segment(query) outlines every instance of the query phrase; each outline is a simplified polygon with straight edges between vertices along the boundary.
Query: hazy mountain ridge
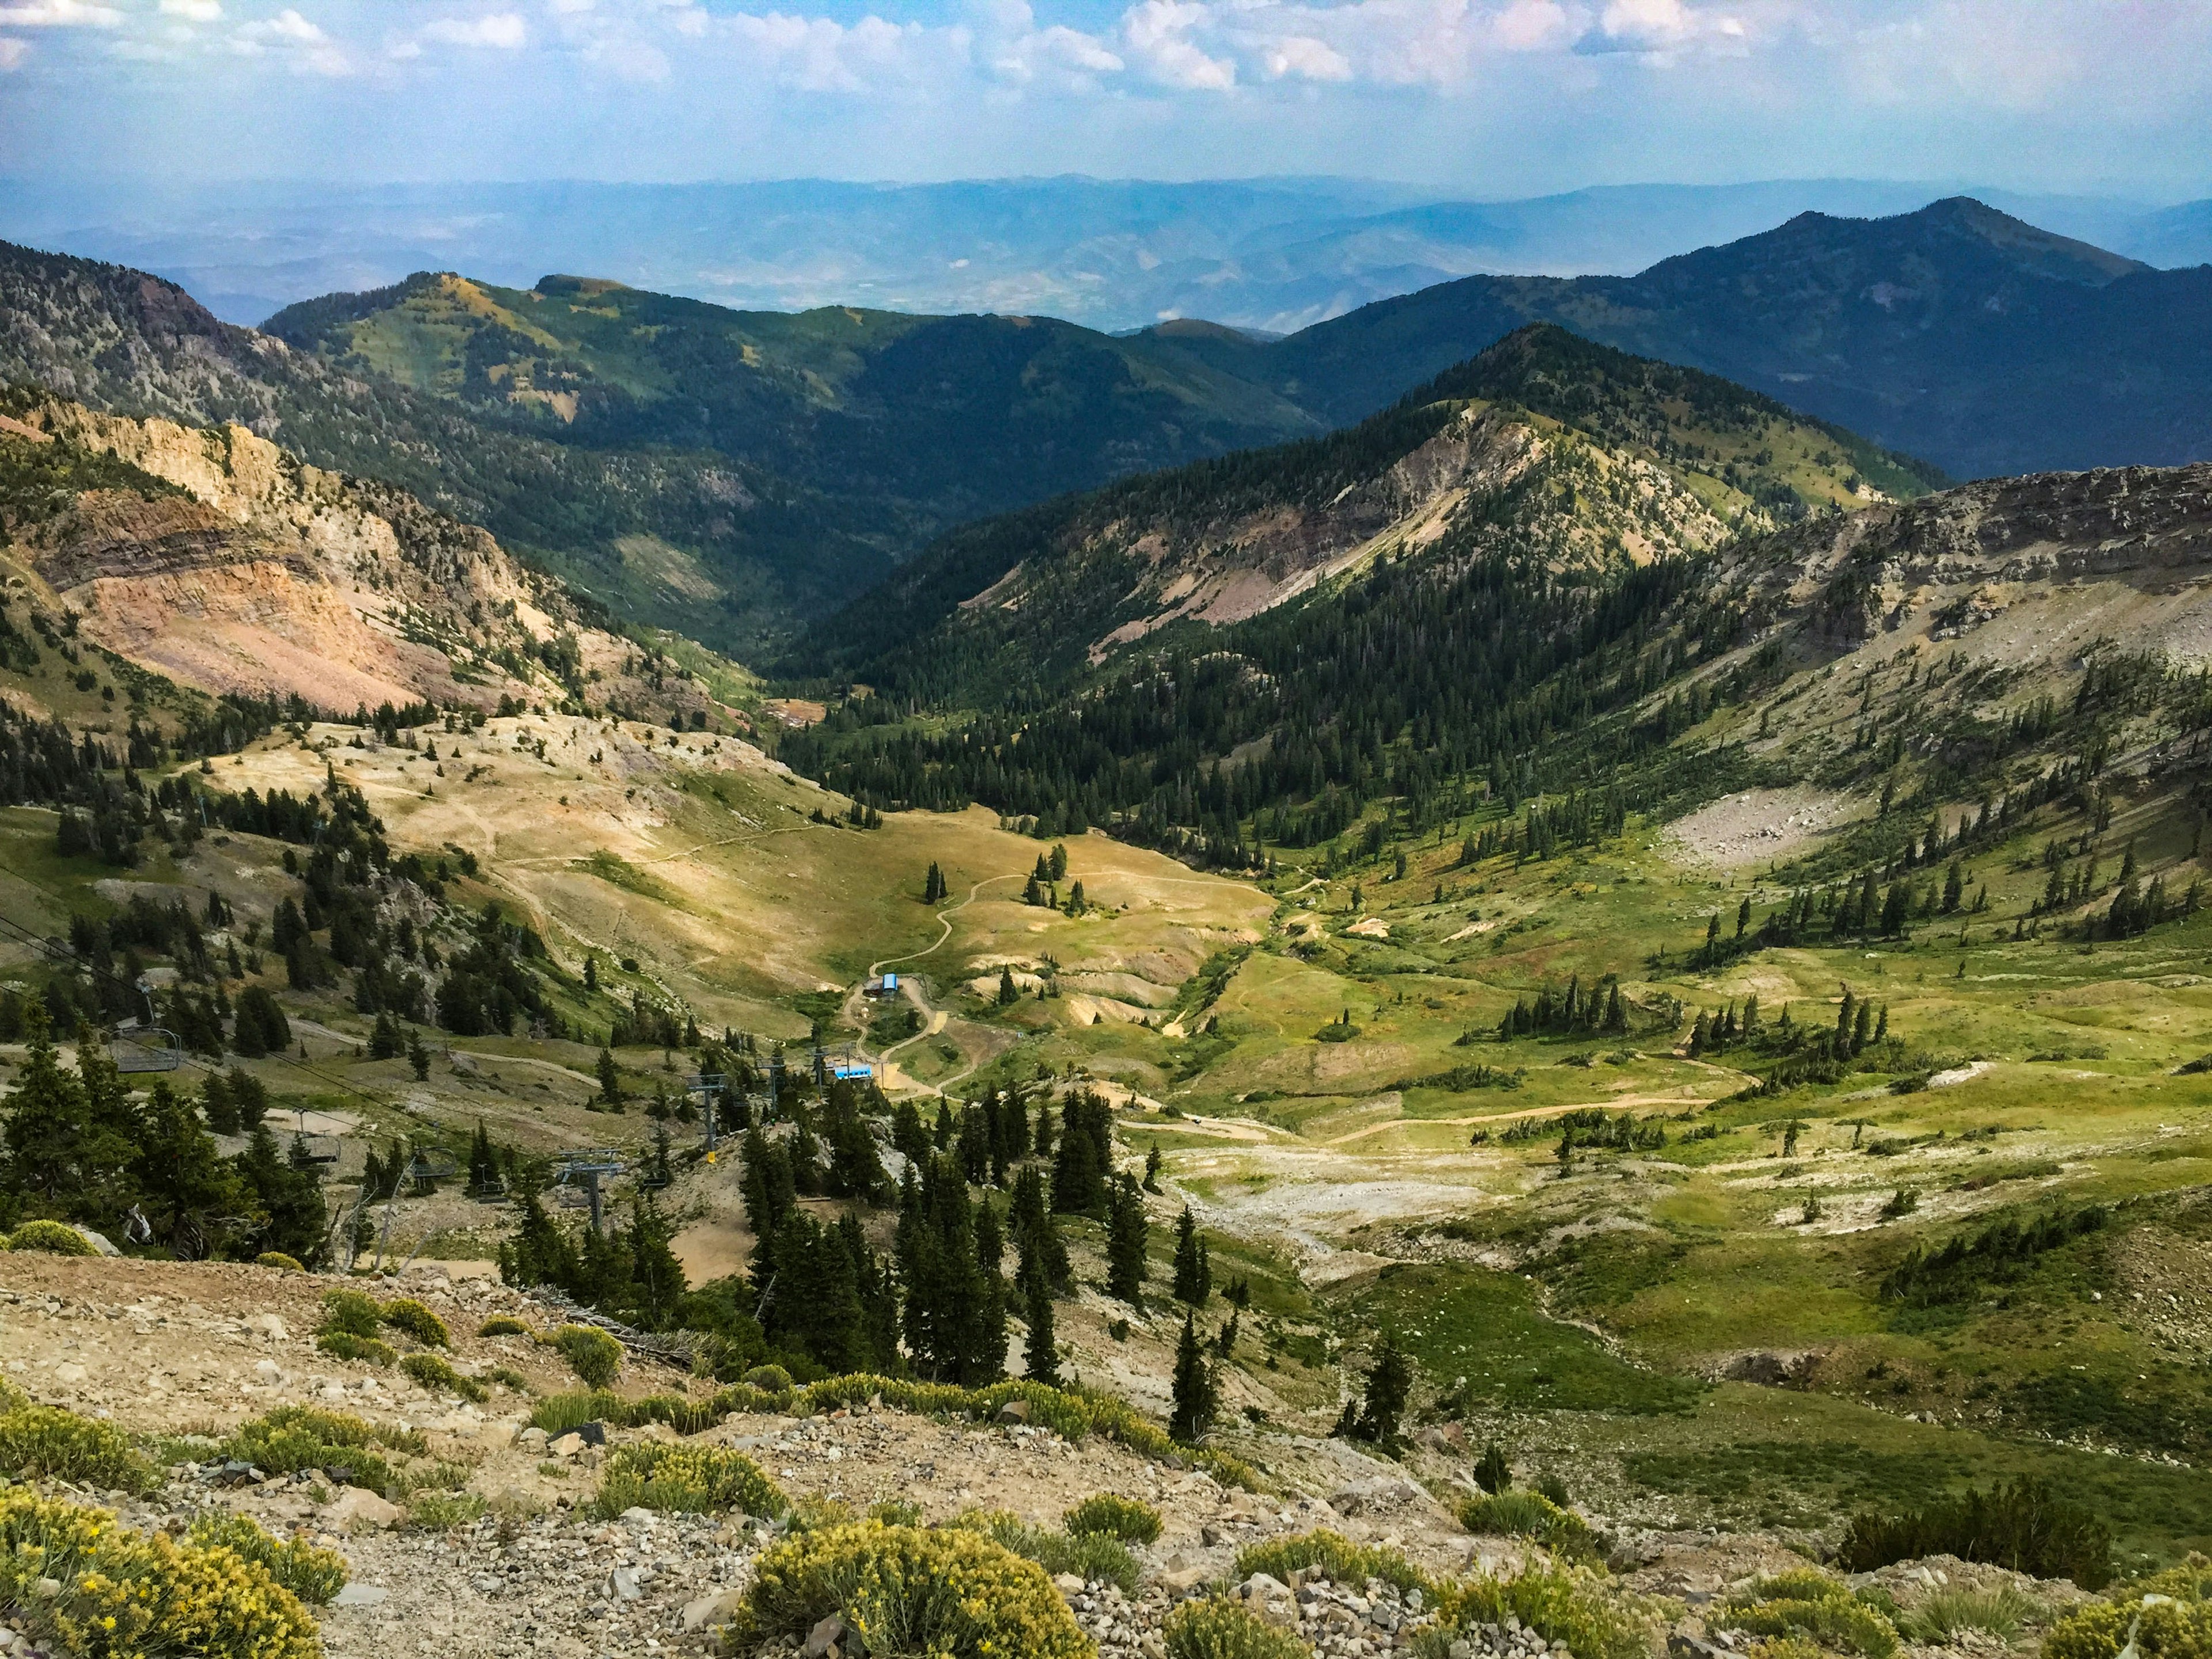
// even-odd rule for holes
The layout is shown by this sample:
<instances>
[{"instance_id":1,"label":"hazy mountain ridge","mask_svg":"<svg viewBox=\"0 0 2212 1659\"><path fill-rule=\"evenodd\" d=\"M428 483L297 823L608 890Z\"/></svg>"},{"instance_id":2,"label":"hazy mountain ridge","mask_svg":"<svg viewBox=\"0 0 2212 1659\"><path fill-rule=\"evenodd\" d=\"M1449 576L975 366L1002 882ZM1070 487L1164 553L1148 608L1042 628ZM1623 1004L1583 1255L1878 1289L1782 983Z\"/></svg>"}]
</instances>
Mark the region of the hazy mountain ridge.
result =
<instances>
[{"instance_id":1,"label":"hazy mountain ridge","mask_svg":"<svg viewBox=\"0 0 2212 1659\"><path fill-rule=\"evenodd\" d=\"M1552 320L1612 346L1719 374L1963 477L2107 465L2186 463L2212 452L2212 268L2164 272L2039 230L1972 200L1953 199L1895 218L1856 222L1808 213L1762 234L1665 261L1634 277L1471 277L1372 306L1264 348L1217 342L1206 349L1224 369L1255 373L1331 420L1356 419L1526 320Z\"/></svg>"},{"instance_id":2,"label":"hazy mountain ridge","mask_svg":"<svg viewBox=\"0 0 2212 1659\"><path fill-rule=\"evenodd\" d=\"M585 270L639 287L738 307L793 311L845 302L918 313L1046 313L1105 331L1140 327L1168 316L1210 316L1239 326L1289 332L1376 301L1473 274L1631 274L1678 253L1751 235L1807 210L1853 217L1909 212L1942 195L1970 193L2016 216L2162 266L2212 259L2212 228L2203 203L2160 209L2121 200L1990 191L1966 179L1946 185L1851 179L1777 180L1726 185L1621 185L1529 198L1468 201L1432 190L1355 179L1272 178L1178 183L1060 177L890 185L813 179L666 185L562 182L423 185L237 184L182 191L0 180L0 234L154 271L179 283L228 321L254 325L296 301L392 285L411 270L455 268L495 284L523 288L547 270Z\"/></svg>"}]
</instances>

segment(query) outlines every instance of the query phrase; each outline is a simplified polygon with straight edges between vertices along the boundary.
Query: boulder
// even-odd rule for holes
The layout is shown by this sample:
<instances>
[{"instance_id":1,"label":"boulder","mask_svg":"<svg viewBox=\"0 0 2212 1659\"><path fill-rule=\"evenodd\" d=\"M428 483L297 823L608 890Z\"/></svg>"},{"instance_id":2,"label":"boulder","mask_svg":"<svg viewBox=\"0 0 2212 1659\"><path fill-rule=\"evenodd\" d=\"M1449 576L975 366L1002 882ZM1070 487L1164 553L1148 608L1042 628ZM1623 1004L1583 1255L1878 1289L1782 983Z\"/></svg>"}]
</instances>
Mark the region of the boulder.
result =
<instances>
[{"instance_id":1,"label":"boulder","mask_svg":"<svg viewBox=\"0 0 2212 1659\"><path fill-rule=\"evenodd\" d=\"M73 1228L98 1255L104 1257L120 1257L121 1250L102 1234L88 1227L78 1225Z\"/></svg>"},{"instance_id":2,"label":"boulder","mask_svg":"<svg viewBox=\"0 0 2212 1659\"><path fill-rule=\"evenodd\" d=\"M1027 1424L1030 1419L1030 1409L1028 1401L1018 1398L1006 1400L996 1413L998 1422L1007 1424Z\"/></svg>"},{"instance_id":3,"label":"boulder","mask_svg":"<svg viewBox=\"0 0 2212 1659\"><path fill-rule=\"evenodd\" d=\"M1196 1592L1205 1585L1208 1577L1206 1569L1200 1566L1188 1566L1161 1573L1155 1581L1168 1593L1171 1600L1182 1600Z\"/></svg>"},{"instance_id":4,"label":"boulder","mask_svg":"<svg viewBox=\"0 0 2212 1659\"><path fill-rule=\"evenodd\" d=\"M686 1632L694 1633L727 1622L734 1614L743 1598L743 1589L730 1588L694 1600L682 1607L680 1617L683 1628Z\"/></svg>"},{"instance_id":5,"label":"boulder","mask_svg":"<svg viewBox=\"0 0 2212 1659\"><path fill-rule=\"evenodd\" d=\"M388 1598L388 1590L383 1587L359 1583L349 1583L342 1588L333 1599L332 1605L337 1607L361 1607L381 1604Z\"/></svg>"},{"instance_id":6,"label":"boulder","mask_svg":"<svg viewBox=\"0 0 2212 1659\"><path fill-rule=\"evenodd\" d=\"M847 1628L835 1614L826 1617L815 1625L807 1638L802 1650L805 1659L825 1659L840 1653L839 1643L847 1635Z\"/></svg>"},{"instance_id":7,"label":"boulder","mask_svg":"<svg viewBox=\"0 0 2212 1659\"><path fill-rule=\"evenodd\" d=\"M403 1517L402 1509L367 1488L349 1486L324 1510L323 1519L335 1530L341 1530L358 1523L389 1528Z\"/></svg>"}]
</instances>

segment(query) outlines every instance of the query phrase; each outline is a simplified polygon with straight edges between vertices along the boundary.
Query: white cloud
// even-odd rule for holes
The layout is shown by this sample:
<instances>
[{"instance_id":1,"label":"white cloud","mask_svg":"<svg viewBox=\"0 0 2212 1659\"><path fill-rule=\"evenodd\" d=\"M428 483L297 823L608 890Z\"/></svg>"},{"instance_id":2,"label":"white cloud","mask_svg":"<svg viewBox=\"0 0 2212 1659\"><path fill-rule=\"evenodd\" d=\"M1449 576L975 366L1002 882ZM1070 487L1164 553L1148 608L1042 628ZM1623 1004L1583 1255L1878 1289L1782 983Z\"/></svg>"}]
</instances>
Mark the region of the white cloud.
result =
<instances>
[{"instance_id":1,"label":"white cloud","mask_svg":"<svg viewBox=\"0 0 2212 1659\"><path fill-rule=\"evenodd\" d=\"M83 0L17 0L17 3L0 3L0 27L113 27L124 21L124 13L112 7Z\"/></svg>"},{"instance_id":2,"label":"white cloud","mask_svg":"<svg viewBox=\"0 0 2212 1659\"><path fill-rule=\"evenodd\" d=\"M1314 81L1346 81L1353 78L1353 68L1343 54L1323 42L1306 35L1291 35L1274 43L1261 53L1261 62L1269 78L1300 78Z\"/></svg>"},{"instance_id":3,"label":"white cloud","mask_svg":"<svg viewBox=\"0 0 2212 1659\"><path fill-rule=\"evenodd\" d=\"M160 0L159 10L161 15L180 17L192 22L210 22L218 21L222 15L222 0Z\"/></svg>"},{"instance_id":4,"label":"white cloud","mask_svg":"<svg viewBox=\"0 0 2212 1659\"><path fill-rule=\"evenodd\" d=\"M1620 52L1667 55L1700 43L1726 51L1741 50L1748 32L1741 19L1695 8L1680 0L1609 0L1595 25L1577 41L1575 51L1587 54Z\"/></svg>"},{"instance_id":5,"label":"white cloud","mask_svg":"<svg viewBox=\"0 0 2212 1659\"><path fill-rule=\"evenodd\" d=\"M280 56L295 70L335 78L352 73L352 64L339 44L295 8L285 8L274 17L249 22L230 36L231 51L245 57Z\"/></svg>"},{"instance_id":6,"label":"white cloud","mask_svg":"<svg viewBox=\"0 0 2212 1659\"><path fill-rule=\"evenodd\" d=\"M527 44L527 28L521 16L514 13L498 13L471 19L440 19L427 25L422 32L424 38L449 45L510 51L519 50Z\"/></svg>"},{"instance_id":7,"label":"white cloud","mask_svg":"<svg viewBox=\"0 0 2212 1659\"><path fill-rule=\"evenodd\" d=\"M29 46L27 42L16 38L0 36L0 72L12 71L20 67L29 55Z\"/></svg>"},{"instance_id":8,"label":"white cloud","mask_svg":"<svg viewBox=\"0 0 2212 1659\"><path fill-rule=\"evenodd\" d=\"M1187 90L1225 90L1236 85L1237 71L1233 60L1210 56L1193 41L1190 35L1212 21L1213 8L1194 0L1140 0L1121 18L1121 36L1129 52L1160 84Z\"/></svg>"}]
</instances>

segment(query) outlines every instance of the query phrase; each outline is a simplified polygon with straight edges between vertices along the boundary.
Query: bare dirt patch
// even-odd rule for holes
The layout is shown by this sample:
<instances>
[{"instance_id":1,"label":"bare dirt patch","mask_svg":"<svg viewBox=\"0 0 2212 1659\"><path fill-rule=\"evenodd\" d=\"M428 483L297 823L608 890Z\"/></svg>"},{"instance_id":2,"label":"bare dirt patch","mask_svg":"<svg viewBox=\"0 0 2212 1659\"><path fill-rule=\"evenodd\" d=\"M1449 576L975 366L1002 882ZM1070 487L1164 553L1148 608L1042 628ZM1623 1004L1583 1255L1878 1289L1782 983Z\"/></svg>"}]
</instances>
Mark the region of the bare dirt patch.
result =
<instances>
[{"instance_id":1,"label":"bare dirt patch","mask_svg":"<svg viewBox=\"0 0 2212 1659\"><path fill-rule=\"evenodd\" d=\"M1686 860L1723 868L1739 868L1794 856L1841 825L1867 816L1874 804L1857 795L1822 791L1807 784L1784 789L1756 789L1723 798L1673 823L1662 837L1668 852Z\"/></svg>"}]
</instances>

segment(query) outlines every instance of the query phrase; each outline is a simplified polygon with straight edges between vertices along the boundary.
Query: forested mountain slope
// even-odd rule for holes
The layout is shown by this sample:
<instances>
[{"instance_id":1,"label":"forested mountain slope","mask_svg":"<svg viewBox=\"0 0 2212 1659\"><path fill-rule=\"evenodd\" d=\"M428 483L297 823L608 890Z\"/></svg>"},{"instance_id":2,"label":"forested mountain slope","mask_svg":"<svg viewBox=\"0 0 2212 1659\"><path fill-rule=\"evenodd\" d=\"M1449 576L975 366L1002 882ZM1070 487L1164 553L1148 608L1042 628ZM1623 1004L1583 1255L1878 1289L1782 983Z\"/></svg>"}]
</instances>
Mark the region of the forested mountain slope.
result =
<instances>
[{"instance_id":1,"label":"forested mountain slope","mask_svg":"<svg viewBox=\"0 0 2212 1659\"><path fill-rule=\"evenodd\" d=\"M1079 668L1177 621L1224 625L1258 615L1363 563L1435 554L1450 562L1509 540L1519 556L1550 567L1598 572L1714 547L1729 537L1923 490L1941 475L1713 377L1625 355L1547 325L1525 328L1350 430L1142 478L958 531L804 641L788 666L863 679L894 699L988 706L1063 684Z\"/></svg>"},{"instance_id":2,"label":"forested mountain slope","mask_svg":"<svg viewBox=\"0 0 2212 1659\"><path fill-rule=\"evenodd\" d=\"M0 244L0 380L35 385L103 412L213 427L235 422L315 465L399 485L436 509L488 527L514 550L569 577L617 610L648 621L681 617L696 636L740 641L872 581L890 567L888 556L863 536L837 507L723 456L659 449L649 453L586 449L486 426L461 409L383 377L337 371L267 335L221 323L179 289L140 272Z\"/></svg>"}]
</instances>

